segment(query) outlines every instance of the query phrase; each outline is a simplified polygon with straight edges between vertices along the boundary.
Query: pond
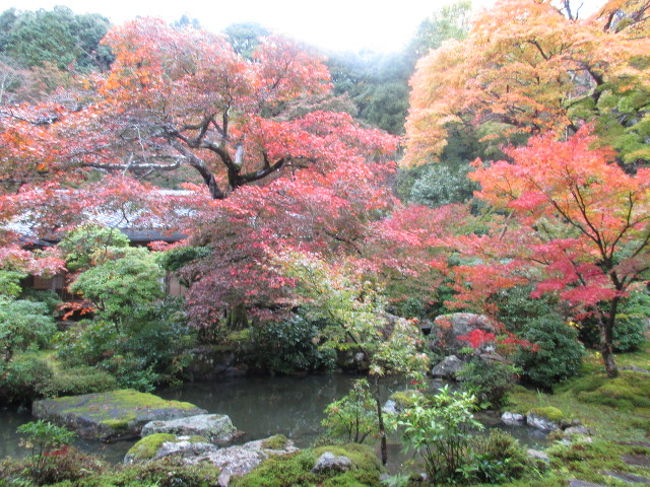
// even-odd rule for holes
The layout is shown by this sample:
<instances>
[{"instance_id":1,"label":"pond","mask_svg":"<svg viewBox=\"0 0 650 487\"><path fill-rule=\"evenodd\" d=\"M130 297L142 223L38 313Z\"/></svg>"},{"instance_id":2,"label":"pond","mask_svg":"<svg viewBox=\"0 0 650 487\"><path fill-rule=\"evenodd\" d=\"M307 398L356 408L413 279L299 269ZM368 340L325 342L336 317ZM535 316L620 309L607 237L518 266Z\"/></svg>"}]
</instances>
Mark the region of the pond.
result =
<instances>
[{"instance_id":1,"label":"pond","mask_svg":"<svg viewBox=\"0 0 650 487\"><path fill-rule=\"evenodd\" d=\"M355 376L335 374L331 375L315 375L303 377L245 377L226 379L217 382L185 384L179 388L158 390L157 394L164 398L190 402L211 412L228 414L237 428L245 432L244 441L262 438L281 433L292 439L298 447L307 447L319 436L323 411L326 405L346 394ZM5 411L0 411L0 458L7 456L21 457L27 454L27 450L19 446L20 437L14 432L18 426L33 419L28 412ZM100 455L109 462L120 462L133 442L120 442L108 444L92 441L80 440L77 445L81 450ZM545 436L533 429L516 427L508 428L498 425L498 417L487 415L480 418L487 426L503 428L531 447L542 447L546 444ZM389 442L389 453L391 470L396 468L405 457L400 452L400 447L394 439ZM392 380L385 389L394 391L407 388L402 380Z\"/></svg>"}]
</instances>

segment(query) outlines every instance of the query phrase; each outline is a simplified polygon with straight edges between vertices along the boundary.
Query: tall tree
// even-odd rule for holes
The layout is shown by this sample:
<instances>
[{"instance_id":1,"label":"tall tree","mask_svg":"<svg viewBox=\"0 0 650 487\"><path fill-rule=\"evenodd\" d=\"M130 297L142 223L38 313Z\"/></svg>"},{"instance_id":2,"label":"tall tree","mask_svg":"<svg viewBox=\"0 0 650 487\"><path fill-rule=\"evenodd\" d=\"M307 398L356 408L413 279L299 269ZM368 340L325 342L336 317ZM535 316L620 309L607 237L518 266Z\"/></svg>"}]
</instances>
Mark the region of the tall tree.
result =
<instances>
[{"instance_id":1,"label":"tall tree","mask_svg":"<svg viewBox=\"0 0 650 487\"><path fill-rule=\"evenodd\" d=\"M626 96L637 89L646 97L650 80L646 67L650 50L650 36L636 33L633 26L646 21L647 10L639 11L640 19L618 29L603 25L599 18L584 20L576 19L568 1L560 11L548 0L501 0L495 7L477 18L467 40L448 43L421 59L412 80L411 108L407 124L408 148L405 160L406 165L422 164L439 157L447 142L449 122L484 125L485 137L509 141L512 136L526 136L551 129L560 134L576 130L580 120L604 117L623 126L619 143L623 158L638 165L647 156L638 151L645 135L646 125L645 104L641 102L641 118L612 110L612 97ZM572 110L577 103L583 110Z\"/></svg>"},{"instance_id":2,"label":"tall tree","mask_svg":"<svg viewBox=\"0 0 650 487\"><path fill-rule=\"evenodd\" d=\"M536 137L525 147L507 149L506 153L513 162L500 161L484 166L477 160L477 169L469 176L482 186L477 196L497 209L510 215L488 235L465 238L461 245L480 253L483 264L468 267L457 276L469 293L488 294L496 289L522 283L521 266L533 268L538 281L535 294L554 293L579 311L590 313L597 318L601 332L601 353L608 376L615 377L618 373L612 351L613 331L616 325L619 305L633 283L648 279L650 270L650 168L640 168L635 175L626 174L613 160L613 153L605 149L591 149L596 139L588 133L589 127L585 127L566 141L555 141L553 134ZM489 276L500 275L501 282Z\"/></svg>"}]
</instances>

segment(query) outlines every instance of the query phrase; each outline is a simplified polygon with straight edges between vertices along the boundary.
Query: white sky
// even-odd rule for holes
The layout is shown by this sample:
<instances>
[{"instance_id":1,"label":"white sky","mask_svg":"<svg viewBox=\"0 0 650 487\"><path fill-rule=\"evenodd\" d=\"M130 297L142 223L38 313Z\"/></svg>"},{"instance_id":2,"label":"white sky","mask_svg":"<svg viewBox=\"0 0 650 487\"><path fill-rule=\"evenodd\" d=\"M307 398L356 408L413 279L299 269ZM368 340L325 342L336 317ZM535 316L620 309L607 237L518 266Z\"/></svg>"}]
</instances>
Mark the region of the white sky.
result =
<instances>
[{"instance_id":1,"label":"white sky","mask_svg":"<svg viewBox=\"0 0 650 487\"><path fill-rule=\"evenodd\" d=\"M453 0L221 0L184 0L180 1L146 0L0 0L0 12L13 6L22 10L42 8L49 9L58 4L67 6L77 13L101 13L118 24L138 16L151 16L174 22L184 14L198 19L203 27L215 31L220 31L231 23L254 21L272 30L327 50L346 50L355 51L366 49L383 52L400 50L412 37L421 21L432 13ZM590 14L603 4L606 0L583 0L584 6L580 14ZM489 7L495 0L472 0L475 8Z\"/></svg>"}]
</instances>

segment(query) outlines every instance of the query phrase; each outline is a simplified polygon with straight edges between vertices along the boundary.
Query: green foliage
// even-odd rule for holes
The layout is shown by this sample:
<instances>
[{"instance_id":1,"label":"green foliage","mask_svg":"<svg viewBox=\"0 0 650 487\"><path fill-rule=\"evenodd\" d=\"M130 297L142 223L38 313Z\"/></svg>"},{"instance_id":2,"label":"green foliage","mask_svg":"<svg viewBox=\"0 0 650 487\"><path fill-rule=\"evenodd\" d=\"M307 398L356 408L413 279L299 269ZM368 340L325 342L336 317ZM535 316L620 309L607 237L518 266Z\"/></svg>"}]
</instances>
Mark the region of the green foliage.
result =
<instances>
[{"instance_id":1,"label":"green foliage","mask_svg":"<svg viewBox=\"0 0 650 487\"><path fill-rule=\"evenodd\" d=\"M326 429L325 437L339 439L350 442L362 443L378 430L376 410L376 405L367 379L358 379L353 384L349 392L342 398L329 404L324 411L325 417L321 424Z\"/></svg>"},{"instance_id":2,"label":"green foliage","mask_svg":"<svg viewBox=\"0 0 650 487\"><path fill-rule=\"evenodd\" d=\"M106 227L93 224L88 224L78 227L65 235L58 246L65 256L67 268L72 271L82 270L86 270L99 261L106 260L102 257L108 253L110 248L125 248L129 246L129 240L123 233L116 229Z\"/></svg>"},{"instance_id":3,"label":"green foliage","mask_svg":"<svg viewBox=\"0 0 650 487\"><path fill-rule=\"evenodd\" d=\"M375 486L379 485L379 475L381 471L374 453L371 449L363 445L355 444L348 444L307 449L293 455L272 457L266 460L258 467L249 474L243 477L236 477L231 480L232 487L309 487L317 485L324 487L354 487ZM316 474L311 471L317 459L326 451L338 456L344 455L352 461L353 466L351 470L344 473L333 471Z\"/></svg>"},{"instance_id":4,"label":"green foliage","mask_svg":"<svg viewBox=\"0 0 650 487\"><path fill-rule=\"evenodd\" d=\"M107 32L109 25L108 19L97 14L75 15L68 7L56 6L50 11L43 10L18 12L14 11L5 11L2 15L3 36L0 40L0 51L29 67L51 64L63 70L69 69L72 64L83 70L101 68L106 68L112 59L110 52L105 46L100 46L99 42Z\"/></svg>"},{"instance_id":5,"label":"green foliage","mask_svg":"<svg viewBox=\"0 0 650 487\"><path fill-rule=\"evenodd\" d=\"M46 359L35 353L25 353L16 355L9 363L0 366L0 374L2 377L0 384L0 399L5 403L28 403L32 400L42 395L41 391L52 381L53 372L49 364Z\"/></svg>"},{"instance_id":6,"label":"green foliage","mask_svg":"<svg viewBox=\"0 0 650 487\"><path fill-rule=\"evenodd\" d=\"M81 295L92 302L98 308L100 317L113 321L118 324L145 316L149 311L149 305L154 301L163 297L164 293L161 282L164 276L164 271L156 262L155 256L146 249L129 249L124 257L113 260L108 260L80 274L70 286L70 290Z\"/></svg>"},{"instance_id":7,"label":"green foliage","mask_svg":"<svg viewBox=\"0 0 650 487\"><path fill-rule=\"evenodd\" d=\"M57 451L73 442L76 437L75 433L47 421L39 420L34 422L30 422L22 425L17 428L17 432L25 437L25 440L21 443L32 451L29 466L29 476L38 484L44 484L52 480L53 466L56 471L56 463L53 459L57 456Z\"/></svg>"},{"instance_id":8,"label":"green foliage","mask_svg":"<svg viewBox=\"0 0 650 487\"><path fill-rule=\"evenodd\" d=\"M500 407L503 403L507 393L511 390L515 383L515 377L521 370L509 363L493 360L484 360L478 357L473 357L456 375L457 379L462 382L462 387L476 396L482 408L495 407Z\"/></svg>"},{"instance_id":9,"label":"green foliage","mask_svg":"<svg viewBox=\"0 0 650 487\"><path fill-rule=\"evenodd\" d=\"M159 256L158 261L161 267L166 270L172 272L176 272L186 265L196 260L209 256L211 252L210 247L198 247L188 246L186 247L177 247L164 252Z\"/></svg>"},{"instance_id":10,"label":"green foliage","mask_svg":"<svg viewBox=\"0 0 650 487\"><path fill-rule=\"evenodd\" d=\"M18 297L20 294L22 289L20 285L20 281L27 275L23 273L15 271L4 270L0 270L0 296Z\"/></svg>"},{"instance_id":11,"label":"green foliage","mask_svg":"<svg viewBox=\"0 0 650 487\"><path fill-rule=\"evenodd\" d=\"M58 367L54 369L52 377L36 390L41 395L47 397L56 397L70 395L78 395L90 393L102 392L112 390L118 388L118 382L112 375L105 371L93 367L85 366L78 366L74 367Z\"/></svg>"},{"instance_id":12,"label":"green foliage","mask_svg":"<svg viewBox=\"0 0 650 487\"><path fill-rule=\"evenodd\" d=\"M476 437L473 443L473 458L470 468L464 470L472 482L481 482L499 484L521 478L533 469L533 465L527 453L517 440L507 433L497 430L492 430L489 435Z\"/></svg>"},{"instance_id":13,"label":"green foliage","mask_svg":"<svg viewBox=\"0 0 650 487\"><path fill-rule=\"evenodd\" d=\"M612 344L615 352L633 352L639 350L645 339L645 333L648 328L648 319L650 315L650 295L642 291L630 292L629 297L620 302L616 318L616 323L613 329L613 337ZM580 339L586 346L597 349L600 345L600 331L596 317L590 316L580 321L579 327Z\"/></svg>"},{"instance_id":14,"label":"green foliage","mask_svg":"<svg viewBox=\"0 0 650 487\"><path fill-rule=\"evenodd\" d=\"M476 408L474 396L466 392L452 392L446 385L426 402L421 402L398 416L396 423L400 428L402 442L409 451L413 451L421 458L430 480L435 483L442 482L458 482L463 481L462 467L471 463L471 446L472 432L481 429L483 425L474 419L473 413Z\"/></svg>"},{"instance_id":15,"label":"green foliage","mask_svg":"<svg viewBox=\"0 0 650 487\"><path fill-rule=\"evenodd\" d=\"M568 325L557 315L548 315L531 321L520 337L538 346L537 350L521 347L516 356L516 365L523 371L523 375L526 380L543 388L550 389L556 383L577 375L581 367L584 348L577 338L578 334L576 329Z\"/></svg>"},{"instance_id":16,"label":"green foliage","mask_svg":"<svg viewBox=\"0 0 650 487\"><path fill-rule=\"evenodd\" d=\"M466 177L471 168L468 164L452 165L441 163L434 163L426 166L421 175L413 184L408 199L411 203L425 205L433 208L454 203L462 203L472 198L474 190L478 189L478 185Z\"/></svg>"},{"instance_id":17,"label":"green foliage","mask_svg":"<svg viewBox=\"0 0 650 487\"><path fill-rule=\"evenodd\" d=\"M235 52L250 60L254 52L260 43L260 39L271 34L266 28L254 22L248 22L246 23L239 23L231 24L223 30Z\"/></svg>"},{"instance_id":18,"label":"green foliage","mask_svg":"<svg viewBox=\"0 0 650 487\"><path fill-rule=\"evenodd\" d=\"M191 359L189 352L196 342L196 332L187 326L185 314L178 300L169 299L142 309L138 315L122 322L122 326L117 328L113 322L99 320L82 322L57 337L58 356L69 366L88 366L97 367L117 378L118 384L123 387L131 387L141 390L152 390L157 383L173 381L181 375Z\"/></svg>"},{"instance_id":19,"label":"green foliage","mask_svg":"<svg viewBox=\"0 0 650 487\"><path fill-rule=\"evenodd\" d=\"M244 359L253 369L270 373L290 374L302 371L314 371L334 368L336 355L332 349L323 349L318 346L320 330L318 324L297 315L288 320L281 322L255 323L250 330L247 352Z\"/></svg>"},{"instance_id":20,"label":"green foliage","mask_svg":"<svg viewBox=\"0 0 650 487\"><path fill-rule=\"evenodd\" d=\"M416 57L420 57L426 54L432 49L436 49L441 46L443 41L450 39L464 39L467 35L469 31L469 24L471 9L471 1L458 1L458 2L445 6L420 23L414 39L411 42L409 49Z\"/></svg>"},{"instance_id":21,"label":"green foliage","mask_svg":"<svg viewBox=\"0 0 650 487\"><path fill-rule=\"evenodd\" d=\"M16 352L37 348L46 345L55 330L55 324L48 312L47 306L42 303L25 300L14 300L4 296L0 296L0 362L8 363Z\"/></svg>"},{"instance_id":22,"label":"green foliage","mask_svg":"<svg viewBox=\"0 0 650 487\"><path fill-rule=\"evenodd\" d=\"M544 316L557 314L559 306L555 297L551 294L545 294L538 298L533 298L529 295L533 289L532 285L527 286L517 286L507 289L501 291L492 298L494 304L498 310L497 319L505 324L508 330L514 333L519 333L525 330L531 321L544 317Z\"/></svg>"}]
</instances>

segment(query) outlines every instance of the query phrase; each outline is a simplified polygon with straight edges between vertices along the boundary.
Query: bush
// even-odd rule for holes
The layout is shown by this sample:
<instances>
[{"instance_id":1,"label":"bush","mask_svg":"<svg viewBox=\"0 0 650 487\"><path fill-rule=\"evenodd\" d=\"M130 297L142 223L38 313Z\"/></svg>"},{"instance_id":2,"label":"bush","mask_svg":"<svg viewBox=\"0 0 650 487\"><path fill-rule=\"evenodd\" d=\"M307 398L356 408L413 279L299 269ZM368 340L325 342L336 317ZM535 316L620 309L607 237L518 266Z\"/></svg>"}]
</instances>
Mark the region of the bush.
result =
<instances>
[{"instance_id":1,"label":"bush","mask_svg":"<svg viewBox=\"0 0 650 487\"><path fill-rule=\"evenodd\" d=\"M523 332L521 338L525 339L538 346L538 350L522 348L518 351L516 358L516 364L522 371L524 378L531 383L546 389L551 389L554 384L576 375L580 369L584 352L584 347L578 340L578 333L576 329L564 323L559 315L552 315L535 319L530 322L527 329Z\"/></svg>"},{"instance_id":2,"label":"bush","mask_svg":"<svg viewBox=\"0 0 650 487\"><path fill-rule=\"evenodd\" d=\"M471 432L482 428L481 424L473 418L473 413L476 408L474 395L464 392L452 392L446 385L426 402L421 402L398 416L396 424L401 428L402 442L408 450L415 452L423 461L426 472L433 483L455 483L464 481L463 468L472 463L470 443L472 436Z\"/></svg>"},{"instance_id":3,"label":"bush","mask_svg":"<svg viewBox=\"0 0 650 487\"><path fill-rule=\"evenodd\" d=\"M467 175L471 168L468 163L452 165L441 163L435 163L427 166L413 184L408 198L410 202L435 208L441 206L454 203L462 203L472 198L474 190L477 189L477 184L469 179Z\"/></svg>"},{"instance_id":4,"label":"bush","mask_svg":"<svg viewBox=\"0 0 650 487\"><path fill-rule=\"evenodd\" d=\"M497 316L499 321L506 324L508 330L514 333L520 333L526 329L531 321L542 318L546 316L557 314L559 305L556 298L551 294L546 294L538 298L533 298L529 295L533 289L532 285L527 286L518 286L501 291L494 296L492 300L499 310Z\"/></svg>"},{"instance_id":5,"label":"bush","mask_svg":"<svg viewBox=\"0 0 650 487\"><path fill-rule=\"evenodd\" d=\"M519 369L511 364L493 360L484 360L478 357L474 357L457 373L457 379L462 381L462 387L473 394L478 398L481 408L486 408L491 407L495 408L499 407L503 404L506 394L511 390L515 383L514 377L519 373Z\"/></svg>"},{"instance_id":6,"label":"bush","mask_svg":"<svg viewBox=\"0 0 650 487\"><path fill-rule=\"evenodd\" d=\"M342 398L329 404L324 411L325 416L321 424L326 429L326 438L341 439L349 442L362 443L372 434L378 430L376 404L366 379L359 379L354 382L349 392Z\"/></svg>"},{"instance_id":7,"label":"bush","mask_svg":"<svg viewBox=\"0 0 650 487\"><path fill-rule=\"evenodd\" d=\"M154 255L145 249L130 249L124 257L113 260L109 260L80 274L70 286L70 291L81 294L85 299L89 300L98 308L98 315L104 319L112 321L118 325L143 317L148 311L150 304L163 297L164 293L161 282L164 276L162 268L156 263Z\"/></svg>"},{"instance_id":8,"label":"bush","mask_svg":"<svg viewBox=\"0 0 650 487\"><path fill-rule=\"evenodd\" d=\"M492 430L489 435L476 438L473 443L473 460L470 468L465 469L469 482L504 483L521 478L533 468L532 462L517 440L507 433L497 430Z\"/></svg>"},{"instance_id":9,"label":"bush","mask_svg":"<svg viewBox=\"0 0 650 487\"><path fill-rule=\"evenodd\" d=\"M292 374L301 371L314 371L334 368L336 356L333 350L324 350L318 346L318 340L319 328L316 323L307 320L300 316L294 316L289 320L282 322L270 322L254 325L250 332L248 352L244 355L244 360L252 369L269 373Z\"/></svg>"},{"instance_id":10,"label":"bush","mask_svg":"<svg viewBox=\"0 0 650 487\"><path fill-rule=\"evenodd\" d=\"M65 235L57 247L62 250L65 257L67 269L71 271L86 270L95 264L98 258L101 260L101 252L111 248L125 248L129 246L129 242L128 237L118 230L93 224L87 224L77 228Z\"/></svg>"},{"instance_id":11,"label":"bush","mask_svg":"<svg viewBox=\"0 0 650 487\"><path fill-rule=\"evenodd\" d=\"M20 284L21 280L27 276L21 272L5 270L0 270L0 297L2 295L15 298L19 296L22 290Z\"/></svg>"},{"instance_id":12,"label":"bush","mask_svg":"<svg viewBox=\"0 0 650 487\"><path fill-rule=\"evenodd\" d=\"M42 391L52 379L53 373L46 359L41 355L34 353L17 354L9 364L0 365L0 375L3 379L0 385L0 397L4 403L28 403L32 400L40 396Z\"/></svg>"},{"instance_id":13,"label":"bush","mask_svg":"<svg viewBox=\"0 0 650 487\"><path fill-rule=\"evenodd\" d=\"M648 326L647 321L650 316L650 296L645 292L631 292L629 297L621 301L616 318L616 323L613 330L613 348L615 352L621 353L637 351L645 340L645 333ZM600 345L600 330L595 317L588 317L580 322L580 339L587 347L599 349Z\"/></svg>"},{"instance_id":14,"label":"bush","mask_svg":"<svg viewBox=\"0 0 650 487\"><path fill-rule=\"evenodd\" d=\"M118 386L145 391L153 390L156 384L173 381L180 377L192 358L189 352L196 342L196 332L187 326L181 302L175 299L168 299L141 309L139 314L122 322L122 327L116 327L114 323L107 321L83 321L57 337L57 345L58 355L62 361L70 366L92 366L107 372L117 379Z\"/></svg>"},{"instance_id":15,"label":"bush","mask_svg":"<svg viewBox=\"0 0 650 487\"><path fill-rule=\"evenodd\" d=\"M26 300L16 300L0 295L0 362L8 363L17 352L38 348L47 344L49 339L55 331L55 324L51 316L49 316L47 306L43 303Z\"/></svg>"},{"instance_id":16,"label":"bush","mask_svg":"<svg viewBox=\"0 0 650 487\"><path fill-rule=\"evenodd\" d=\"M118 388L118 382L111 374L93 367L85 366L78 366L59 370L55 370L51 378L38 387L37 392L41 395L47 397L55 397L69 395L78 395L113 390Z\"/></svg>"}]
</instances>

